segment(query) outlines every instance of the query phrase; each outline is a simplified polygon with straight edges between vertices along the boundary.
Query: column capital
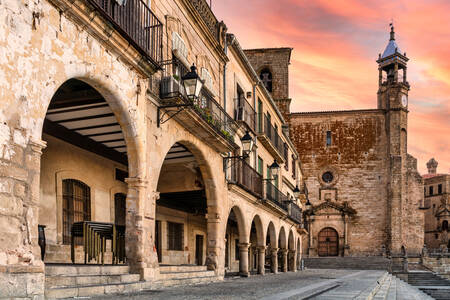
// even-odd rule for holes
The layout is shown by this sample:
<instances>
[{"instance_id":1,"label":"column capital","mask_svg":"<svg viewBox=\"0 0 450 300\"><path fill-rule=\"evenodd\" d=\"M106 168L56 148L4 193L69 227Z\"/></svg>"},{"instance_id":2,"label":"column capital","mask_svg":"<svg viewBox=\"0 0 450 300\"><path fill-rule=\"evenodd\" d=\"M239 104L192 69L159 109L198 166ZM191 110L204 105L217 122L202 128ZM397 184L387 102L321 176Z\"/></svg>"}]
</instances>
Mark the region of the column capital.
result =
<instances>
[{"instance_id":1,"label":"column capital","mask_svg":"<svg viewBox=\"0 0 450 300\"><path fill-rule=\"evenodd\" d=\"M42 150L46 148L47 146L47 142L43 140L30 140L28 144L29 144L32 151L38 154L42 154Z\"/></svg>"},{"instance_id":2,"label":"column capital","mask_svg":"<svg viewBox=\"0 0 450 300\"><path fill-rule=\"evenodd\" d=\"M128 185L128 187L135 187L137 188L142 187L146 187L148 182L148 181L142 178L138 177L129 177L131 178L126 178L125 181Z\"/></svg>"},{"instance_id":3,"label":"column capital","mask_svg":"<svg viewBox=\"0 0 450 300\"><path fill-rule=\"evenodd\" d=\"M248 250L248 248L249 248L251 244L249 243L238 243L239 249L242 250Z\"/></svg>"},{"instance_id":4,"label":"column capital","mask_svg":"<svg viewBox=\"0 0 450 300\"><path fill-rule=\"evenodd\" d=\"M279 248L271 248L271 252L274 256L275 255L278 253Z\"/></svg>"},{"instance_id":5,"label":"column capital","mask_svg":"<svg viewBox=\"0 0 450 300\"><path fill-rule=\"evenodd\" d=\"M296 250L292 249L287 250L289 251L289 253L295 254L296 252Z\"/></svg>"},{"instance_id":6,"label":"column capital","mask_svg":"<svg viewBox=\"0 0 450 300\"><path fill-rule=\"evenodd\" d=\"M289 249L281 248L283 249L280 249L282 253L283 255L284 253L284 255L288 253Z\"/></svg>"},{"instance_id":7,"label":"column capital","mask_svg":"<svg viewBox=\"0 0 450 300\"><path fill-rule=\"evenodd\" d=\"M267 246L258 246L256 247L260 252L261 250L261 252L266 250Z\"/></svg>"}]
</instances>

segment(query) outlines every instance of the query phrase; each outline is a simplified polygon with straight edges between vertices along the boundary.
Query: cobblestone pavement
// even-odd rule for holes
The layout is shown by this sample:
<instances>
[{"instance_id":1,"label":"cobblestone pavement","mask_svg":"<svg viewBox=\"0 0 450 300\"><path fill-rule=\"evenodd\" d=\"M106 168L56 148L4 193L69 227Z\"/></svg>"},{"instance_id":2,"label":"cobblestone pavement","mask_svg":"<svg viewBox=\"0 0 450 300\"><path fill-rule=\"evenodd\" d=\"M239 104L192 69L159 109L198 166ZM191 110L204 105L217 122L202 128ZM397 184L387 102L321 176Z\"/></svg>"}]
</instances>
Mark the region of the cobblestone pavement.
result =
<instances>
[{"instance_id":1,"label":"cobblestone pavement","mask_svg":"<svg viewBox=\"0 0 450 300\"><path fill-rule=\"evenodd\" d=\"M138 294L99 297L95 299L154 299L158 300L181 299L261 299L265 300L286 299L351 299L370 290L379 278L386 274L384 271L337 270L313 269L293 273L291 272L277 275L269 274L262 276L252 276L248 278L228 278L223 281L214 283L180 287L176 287L159 290L142 292Z\"/></svg>"}]
</instances>

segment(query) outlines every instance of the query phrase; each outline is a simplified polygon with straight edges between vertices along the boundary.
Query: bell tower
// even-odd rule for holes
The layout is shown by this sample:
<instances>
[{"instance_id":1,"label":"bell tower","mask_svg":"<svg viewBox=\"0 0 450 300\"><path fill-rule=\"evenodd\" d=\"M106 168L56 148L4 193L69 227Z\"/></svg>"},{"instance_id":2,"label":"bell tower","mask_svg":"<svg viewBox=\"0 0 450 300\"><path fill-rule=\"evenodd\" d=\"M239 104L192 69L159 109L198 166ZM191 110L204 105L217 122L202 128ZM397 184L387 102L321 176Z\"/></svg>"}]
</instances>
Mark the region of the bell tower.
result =
<instances>
[{"instance_id":1,"label":"bell tower","mask_svg":"<svg viewBox=\"0 0 450 300\"><path fill-rule=\"evenodd\" d=\"M395 39L394 25L390 24L390 39L384 51L377 60L379 72L378 109L382 109L385 113L385 126L387 141L386 145L387 149L387 176L388 180L387 193L387 206L386 243L389 251L393 257L400 256L403 251L406 244L404 232L407 229L402 226L404 216L402 210L407 200L406 182L407 146L407 126L408 104L408 93L410 88L407 78L407 65L408 59L405 53L401 53Z\"/></svg>"}]
</instances>

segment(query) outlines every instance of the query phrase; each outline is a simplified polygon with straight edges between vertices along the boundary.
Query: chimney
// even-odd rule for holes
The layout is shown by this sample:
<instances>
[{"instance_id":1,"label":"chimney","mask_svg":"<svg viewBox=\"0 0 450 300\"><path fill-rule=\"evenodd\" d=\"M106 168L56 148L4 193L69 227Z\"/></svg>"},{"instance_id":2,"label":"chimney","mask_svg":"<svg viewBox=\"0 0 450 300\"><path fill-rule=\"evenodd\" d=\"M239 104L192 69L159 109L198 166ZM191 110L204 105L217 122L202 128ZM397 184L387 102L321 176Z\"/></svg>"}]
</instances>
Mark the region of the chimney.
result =
<instances>
[{"instance_id":1,"label":"chimney","mask_svg":"<svg viewBox=\"0 0 450 300\"><path fill-rule=\"evenodd\" d=\"M427 162L426 166L427 165L429 175L430 174L436 174L437 166L438 166L438 162L433 158L432 158Z\"/></svg>"}]
</instances>

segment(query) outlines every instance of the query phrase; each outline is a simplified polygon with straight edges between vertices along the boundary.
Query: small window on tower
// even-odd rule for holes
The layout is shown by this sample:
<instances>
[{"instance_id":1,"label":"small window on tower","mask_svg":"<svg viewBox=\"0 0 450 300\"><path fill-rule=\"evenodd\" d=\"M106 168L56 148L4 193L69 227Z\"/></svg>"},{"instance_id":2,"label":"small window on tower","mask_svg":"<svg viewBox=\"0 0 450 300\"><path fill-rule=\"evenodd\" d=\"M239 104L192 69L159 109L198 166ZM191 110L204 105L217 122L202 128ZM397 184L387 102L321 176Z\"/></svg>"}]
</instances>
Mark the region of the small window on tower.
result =
<instances>
[{"instance_id":1,"label":"small window on tower","mask_svg":"<svg viewBox=\"0 0 450 300\"><path fill-rule=\"evenodd\" d=\"M429 189L429 195L433 195L433 186L430 186Z\"/></svg>"},{"instance_id":2,"label":"small window on tower","mask_svg":"<svg viewBox=\"0 0 450 300\"><path fill-rule=\"evenodd\" d=\"M438 187L438 194L442 194L442 184L439 184Z\"/></svg>"},{"instance_id":3,"label":"small window on tower","mask_svg":"<svg viewBox=\"0 0 450 300\"><path fill-rule=\"evenodd\" d=\"M260 78L266 88L269 92L272 92L272 75L269 69L265 68L260 73Z\"/></svg>"},{"instance_id":4,"label":"small window on tower","mask_svg":"<svg viewBox=\"0 0 450 300\"><path fill-rule=\"evenodd\" d=\"M326 146L331 146L332 141L331 136L331 131L327 131L326 134Z\"/></svg>"}]
</instances>

